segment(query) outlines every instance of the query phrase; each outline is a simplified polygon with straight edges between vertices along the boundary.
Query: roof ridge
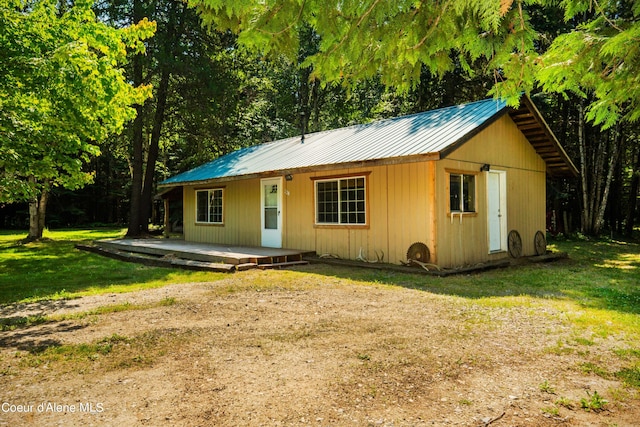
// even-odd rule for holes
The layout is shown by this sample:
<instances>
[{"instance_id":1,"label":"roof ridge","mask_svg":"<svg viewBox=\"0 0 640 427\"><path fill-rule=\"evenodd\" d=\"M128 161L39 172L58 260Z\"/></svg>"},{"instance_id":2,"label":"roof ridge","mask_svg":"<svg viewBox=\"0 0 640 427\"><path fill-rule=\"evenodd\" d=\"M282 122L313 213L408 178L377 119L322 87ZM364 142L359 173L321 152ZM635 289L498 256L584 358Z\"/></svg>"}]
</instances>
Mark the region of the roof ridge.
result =
<instances>
[{"instance_id":1,"label":"roof ridge","mask_svg":"<svg viewBox=\"0 0 640 427\"><path fill-rule=\"evenodd\" d=\"M320 135L336 131L344 130L381 123L411 118L426 114L433 114L444 110L469 106L475 104L486 103L490 101L501 102L505 101L501 99L489 98L485 98L485 99L447 106L400 116L378 119L365 123L359 123L341 127L308 133L305 134L305 138L316 135ZM272 144L278 142L286 141L290 139L295 139L300 137L299 134L291 137L283 138L256 144L251 146ZM506 105L506 102L502 107L503 109Z\"/></svg>"},{"instance_id":2,"label":"roof ridge","mask_svg":"<svg viewBox=\"0 0 640 427\"><path fill-rule=\"evenodd\" d=\"M417 155L440 152L478 130L486 123L506 108L505 100L490 98L486 99L429 110L397 117L391 117L353 125L306 134L304 144L299 135L247 146L219 157L190 170L174 176L159 184L163 185L179 182L198 181L226 177L247 175L272 171L306 168L317 166ZM377 138L377 144L368 144L372 138Z\"/></svg>"}]
</instances>

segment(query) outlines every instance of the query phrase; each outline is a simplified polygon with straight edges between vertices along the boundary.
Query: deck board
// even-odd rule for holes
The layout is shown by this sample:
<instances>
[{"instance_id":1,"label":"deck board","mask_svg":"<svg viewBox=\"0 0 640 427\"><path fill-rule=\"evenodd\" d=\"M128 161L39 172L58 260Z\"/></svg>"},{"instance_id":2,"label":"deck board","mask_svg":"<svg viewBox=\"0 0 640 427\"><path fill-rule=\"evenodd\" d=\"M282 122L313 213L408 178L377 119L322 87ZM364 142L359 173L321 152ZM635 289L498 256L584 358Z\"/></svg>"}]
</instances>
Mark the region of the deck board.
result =
<instances>
[{"instance_id":1,"label":"deck board","mask_svg":"<svg viewBox=\"0 0 640 427\"><path fill-rule=\"evenodd\" d=\"M272 263L274 259L281 259L285 262L293 260L301 260L304 254L313 254L313 252L291 249L225 245L205 243L187 242L183 240L165 239L108 239L95 242L99 246L117 250L161 256L172 255L179 258L205 262L221 262L236 265L255 263Z\"/></svg>"}]
</instances>

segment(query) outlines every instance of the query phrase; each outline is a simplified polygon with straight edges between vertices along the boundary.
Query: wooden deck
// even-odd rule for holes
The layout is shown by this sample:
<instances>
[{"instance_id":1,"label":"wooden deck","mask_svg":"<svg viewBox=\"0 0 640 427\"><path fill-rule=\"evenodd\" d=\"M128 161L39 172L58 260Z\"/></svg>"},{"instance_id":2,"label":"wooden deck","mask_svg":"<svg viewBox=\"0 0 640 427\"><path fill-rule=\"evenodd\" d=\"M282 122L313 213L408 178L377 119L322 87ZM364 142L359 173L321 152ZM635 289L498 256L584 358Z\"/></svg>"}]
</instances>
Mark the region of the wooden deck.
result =
<instances>
[{"instance_id":1,"label":"wooden deck","mask_svg":"<svg viewBox=\"0 0 640 427\"><path fill-rule=\"evenodd\" d=\"M143 254L168 258L175 258L206 263L220 263L233 266L238 270L253 268L266 268L281 267L308 263L302 259L304 255L314 254L313 252L290 249L286 249L259 247L236 246L190 242L172 239L116 239L112 240L99 240L94 243L99 247L106 250Z\"/></svg>"}]
</instances>

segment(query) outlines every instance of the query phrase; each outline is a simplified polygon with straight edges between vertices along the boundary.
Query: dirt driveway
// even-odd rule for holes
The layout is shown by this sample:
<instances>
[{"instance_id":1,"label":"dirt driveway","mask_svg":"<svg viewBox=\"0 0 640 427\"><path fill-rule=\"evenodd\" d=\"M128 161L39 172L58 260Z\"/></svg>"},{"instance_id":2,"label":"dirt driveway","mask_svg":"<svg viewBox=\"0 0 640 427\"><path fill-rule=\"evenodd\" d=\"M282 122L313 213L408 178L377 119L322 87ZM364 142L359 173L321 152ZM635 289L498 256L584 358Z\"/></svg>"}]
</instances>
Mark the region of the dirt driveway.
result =
<instances>
[{"instance_id":1,"label":"dirt driveway","mask_svg":"<svg viewBox=\"0 0 640 427\"><path fill-rule=\"evenodd\" d=\"M613 336L584 346L564 315L544 305L491 306L460 298L398 287L364 284L324 275L271 271L247 271L212 283L183 284L134 293L89 297L49 304L1 308L0 318L41 314L58 316L56 321L0 333L0 426L143 426L370 426L633 426L640 420L638 395L618 382L578 368L588 361L605 361L619 344ZM594 395L609 400L604 409L582 410L581 399L593 400ZM311 273L320 267L310 266L302 269ZM106 306L119 308L99 311Z\"/></svg>"}]
</instances>

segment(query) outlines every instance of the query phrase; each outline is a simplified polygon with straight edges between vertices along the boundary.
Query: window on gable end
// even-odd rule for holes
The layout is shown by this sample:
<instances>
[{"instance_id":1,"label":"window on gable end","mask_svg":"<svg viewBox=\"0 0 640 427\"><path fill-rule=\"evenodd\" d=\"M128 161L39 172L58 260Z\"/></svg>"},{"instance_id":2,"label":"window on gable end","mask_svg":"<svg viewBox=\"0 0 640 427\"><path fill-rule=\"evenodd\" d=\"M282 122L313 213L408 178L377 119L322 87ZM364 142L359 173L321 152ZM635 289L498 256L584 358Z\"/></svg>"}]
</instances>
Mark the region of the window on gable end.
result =
<instances>
[{"instance_id":1,"label":"window on gable end","mask_svg":"<svg viewBox=\"0 0 640 427\"><path fill-rule=\"evenodd\" d=\"M460 213L469 212L476 212L476 206L475 175L468 174L458 174L452 173L449 175L450 205L449 203L450 212Z\"/></svg>"}]
</instances>

